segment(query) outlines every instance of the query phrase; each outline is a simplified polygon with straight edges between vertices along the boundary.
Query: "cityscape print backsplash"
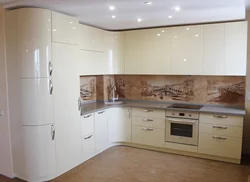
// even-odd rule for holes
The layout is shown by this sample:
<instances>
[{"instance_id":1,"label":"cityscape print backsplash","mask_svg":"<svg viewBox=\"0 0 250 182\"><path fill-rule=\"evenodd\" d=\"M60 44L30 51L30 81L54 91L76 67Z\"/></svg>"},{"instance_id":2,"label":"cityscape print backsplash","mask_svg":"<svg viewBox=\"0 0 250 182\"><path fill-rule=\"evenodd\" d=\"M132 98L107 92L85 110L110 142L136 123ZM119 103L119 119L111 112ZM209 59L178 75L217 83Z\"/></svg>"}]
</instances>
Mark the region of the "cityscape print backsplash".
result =
<instances>
[{"instance_id":1,"label":"cityscape print backsplash","mask_svg":"<svg viewBox=\"0 0 250 182\"><path fill-rule=\"evenodd\" d=\"M186 76L142 75L108 75L106 76L101 76L81 77L81 97L84 101L107 100L112 98L114 84L116 88L116 95L118 95L120 99L137 100L162 101L165 102L186 102L196 104L218 104L238 106L244 106L245 102L245 77L217 76Z\"/></svg>"}]
</instances>

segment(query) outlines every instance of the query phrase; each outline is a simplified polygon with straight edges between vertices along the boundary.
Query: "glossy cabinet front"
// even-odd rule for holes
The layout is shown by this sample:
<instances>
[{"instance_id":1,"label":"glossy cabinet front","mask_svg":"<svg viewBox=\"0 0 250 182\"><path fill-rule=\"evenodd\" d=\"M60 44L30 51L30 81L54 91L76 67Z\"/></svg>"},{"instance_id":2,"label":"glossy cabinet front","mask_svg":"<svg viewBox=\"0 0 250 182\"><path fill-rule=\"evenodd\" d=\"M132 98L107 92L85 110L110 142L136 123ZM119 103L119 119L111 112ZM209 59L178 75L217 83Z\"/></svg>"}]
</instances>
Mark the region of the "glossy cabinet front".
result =
<instances>
[{"instance_id":1,"label":"glossy cabinet front","mask_svg":"<svg viewBox=\"0 0 250 182\"><path fill-rule=\"evenodd\" d=\"M18 36L17 41L18 55L18 62L20 69L20 78L37 78L48 77L52 74L51 45L51 11L43 9L25 8L17 10L17 20Z\"/></svg>"}]
</instances>

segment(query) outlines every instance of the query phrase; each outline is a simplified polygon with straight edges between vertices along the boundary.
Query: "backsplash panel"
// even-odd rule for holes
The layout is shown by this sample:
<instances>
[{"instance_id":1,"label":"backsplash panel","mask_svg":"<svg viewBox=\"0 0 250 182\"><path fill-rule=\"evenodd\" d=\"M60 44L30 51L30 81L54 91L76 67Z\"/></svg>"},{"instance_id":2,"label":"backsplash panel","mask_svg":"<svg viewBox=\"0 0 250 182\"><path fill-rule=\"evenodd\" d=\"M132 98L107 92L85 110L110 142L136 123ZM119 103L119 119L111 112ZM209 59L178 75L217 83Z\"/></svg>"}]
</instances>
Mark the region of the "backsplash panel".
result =
<instances>
[{"instance_id":1,"label":"backsplash panel","mask_svg":"<svg viewBox=\"0 0 250 182\"><path fill-rule=\"evenodd\" d=\"M153 75L110 75L99 78L102 76L97 76L100 81L101 79L103 84L96 84L100 93L96 94L95 89L91 85L95 81L90 81L92 77L82 77L81 80L84 78L86 80L80 82L85 84L89 82L89 86L85 86L82 88L93 88L93 94L96 100L107 100L112 98L113 85L115 84L119 98L131 100L147 100L152 101L175 102L184 102L196 104L218 104L238 106L244 106L245 100L245 77L223 76L175 76ZM89 97L81 97L87 101Z\"/></svg>"}]
</instances>

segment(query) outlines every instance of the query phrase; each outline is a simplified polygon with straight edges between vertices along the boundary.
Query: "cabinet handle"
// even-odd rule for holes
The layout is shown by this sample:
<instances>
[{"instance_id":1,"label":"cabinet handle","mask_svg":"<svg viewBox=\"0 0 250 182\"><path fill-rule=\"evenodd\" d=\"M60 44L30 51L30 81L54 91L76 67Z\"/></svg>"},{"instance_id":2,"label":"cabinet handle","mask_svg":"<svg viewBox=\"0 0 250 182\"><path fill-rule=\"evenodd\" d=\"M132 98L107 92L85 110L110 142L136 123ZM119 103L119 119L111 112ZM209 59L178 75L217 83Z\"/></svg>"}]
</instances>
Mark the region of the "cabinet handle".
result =
<instances>
[{"instance_id":1,"label":"cabinet handle","mask_svg":"<svg viewBox=\"0 0 250 182\"><path fill-rule=\"evenodd\" d=\"M212 137L215 139L226 140L228 138L226 137L214 136Z\"/></svg>"},{"instance_id":2,"label":"cabinet handle","mask_svg":"<svg viewBox=\"0 0 250 182\"><path fill-rule=\"evenodd\" d=\"M227 126L223 126L213 125L213 128L223 129L227 129Z\"/></svg>"},{"instance_id":3,"label":"cabinet handle","mask_svg":"<svg viewBox=\"0 0 250 182\"><path fill-rule=\"evenodd\" d=\"M142 128L142 130L147 131L153 131L153 128Z\"/></svg>"},{"instance_id":4,"label":"cabinet handle","mask_svg":"<svg viewBox=\"0 0 250 182\"><path fill-rule=\"evenodd\" d=\"M51 132L52 140L56 139L55 138L55 130L54 125L51 125Z\"/></svg>"},{"instance_id":5,"label":"cabinet handle","mask_svg":"<svg viewBox=\"0 0 250 182\"><path fill-rule=\"evenodd\" d=\"M78 111L82 110L81 109L81 100L79 96L78 101Z\"/></svg>"},{"instance_id":6,"label":"cabinet handle","mask_svg":"<svg viewBox=\"0 0 250 182\"><path fill-rule=\"evenodd\" d=\"M213 117L222 119L223 118L227 118L227 116L218 115L214 115Z\"/></svg>"},{"instance_id":7,"label":"cabinet handle","mask_svg":"<svg viewBox=\"0 0 250 182\"><path fill-rule=\"evenodd\" d=\"M51 61L48 63L48 68L49 76L52 76L53 68Z\"/></svg>"},{"instance_id":8,"label":"cabinet handle","mask_svg":"<svg viewBox=\"0 0 250 182\"><path fill-rule=\"evenodd\" d=\"M106 111L99 111L98 114L102 114Z\"/></svg>"},{"instance_id":9,"label":"cabinet handle","mask_svg":"<svg viewBox=\"0 0 250 182\"><path fill-rule=\"evenodd\" d=\"M86 140L92 138L93 135L91 135L84 138Z\"/></svg>"},{"instance_id":10,"label":"cabinet handle","mask_svg":"<svg viewBox=\"0 0 250 182\"><path fill-rule=\"evenodd\" d=\"M129 120L131 116L130 113L130 109L128 109L129 118Z\"/></svg>"},{"instance_id":11,"label":"cabinet handle","mask_svg":"<svg viewBox=\"0 0 250 182\"><path fill-rule=\"evenodd\" d=\"M51 96L53 92L53 87L52 80L50 78L49 85L49 92Z\"/></svg>"},{"instance_id":12,"label":"cabinet handle","mask_svg":"<svg viewBox=\"0 0 250 182\"><path fill-rule=\"evenodd\" d=\"M85 115L84 118L88 118L92 116L92 114L88 114L90 115Z\"/></svg>"},{"instance_id":13,"label":"cabinet handle","mask_svg":"<svg viewBox=\"0 0 250 182\"><path fill-rule=\"evenodd\" d=\"M153 121L155 120L151 119L144 118L141 120L146 121L154 122Z\"/></svg>"},{"instance_id":14,"label":"cabinet handle","mask_svg":"<svg viewBox=\"0 0 250 182\"><path fill-rule=\"evenodd\" d=\"M149 110L143 110L143 112L154 112L154 110L153 110L147 109Z\"/></svg>"}]
</instances>

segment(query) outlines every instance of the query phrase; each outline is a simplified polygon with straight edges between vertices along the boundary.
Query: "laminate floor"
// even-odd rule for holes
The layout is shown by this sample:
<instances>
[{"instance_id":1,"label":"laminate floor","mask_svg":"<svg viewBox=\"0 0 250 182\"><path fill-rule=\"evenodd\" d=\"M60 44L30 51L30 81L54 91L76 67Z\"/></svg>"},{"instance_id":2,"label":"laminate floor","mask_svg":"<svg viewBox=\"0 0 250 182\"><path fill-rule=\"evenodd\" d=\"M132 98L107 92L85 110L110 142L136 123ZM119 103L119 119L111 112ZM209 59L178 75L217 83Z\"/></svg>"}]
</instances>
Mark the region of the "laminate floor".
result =
<instances>
[{"instance_id":1,"label":"laminate floor","mask_svg":"<svg viewBox=\"0 0 250 182\"><path fill-rule=\"evenodd\" d=\"M70 171L55 179L51 182L248 182L248 175L250 175L250 165L240 165L221 162L177 155L158 152L134 148L122 146L117 146L109 149L95 157L80 165ZM17 179L11 180L0 176L0 181L3 182L22 182Z\"/></svg>"}]
</instances>

